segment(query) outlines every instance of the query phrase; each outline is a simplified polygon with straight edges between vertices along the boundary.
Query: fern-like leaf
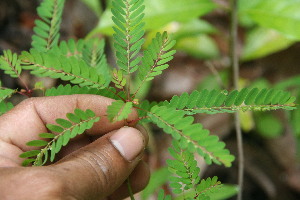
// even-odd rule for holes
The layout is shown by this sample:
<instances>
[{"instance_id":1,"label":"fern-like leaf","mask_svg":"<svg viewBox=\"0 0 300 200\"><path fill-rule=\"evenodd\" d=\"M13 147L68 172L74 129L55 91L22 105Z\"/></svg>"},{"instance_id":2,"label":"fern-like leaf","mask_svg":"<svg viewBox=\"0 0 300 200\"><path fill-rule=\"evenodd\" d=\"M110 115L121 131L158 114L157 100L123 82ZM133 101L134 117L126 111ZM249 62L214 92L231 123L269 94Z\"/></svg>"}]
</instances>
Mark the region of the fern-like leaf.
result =
<instances>
[{"instance_id":1,"label":"fern-like leaf","mask_svg":"<svg viewBox=\"0 0 300 200\"><path fill-rule=\"evenodd\" d=\"M125 93L121 91L122 92L117 92L115 88L111 87L110 87L103 89L97 90L99 89L94 88L82 87L77 86L79 85L72 86L69 84L65 85L59 85L58 87L54 87L46 90L45 95L46 96L57 96L64 95L83 94L93 94L102 96L118 100L125 99Z\"/></svg>"},{"instance_id":2,"label":"fern-like leaf","mask_svg":"<svg viewBox=\"0 0 300 200\"><path fill-rule=\"evenodd\" d=\"M151 110L152 107L158 104L158 103L154 101L150 102L148 100L144 100L138 105L136 106L140 109L137 109L138 115L141 119L140 121L139 119L139 123L147 123L152 121L148 118L147 119L148 113L148 111Z\"/></svg>"},{"instance_id":3,"label":"fern-like leaf","mask_svg":"<svg viewBox=\"0 0 300 200\"><path fill-rule=\"evenodd\" d=\"M60 36L59 32L65 0L44 0L37 9L38 14L41 19L36 20L34 29L35 35L32 36L32 47L41 52L45 52L49 50L54 46L58 44L58 41Z\"/></svg>"},{"instance_id":4,"label":"fern-like leaf","mask_svg":"<svg viewBox=\"0 0 300 200\"><path fill-rule=\"evenodd\" d=\"M131 108L133 107L133 103L131 102L124 102L120 100L116 100L118 101L114 101L109 107L108 105L107 111L108 119L112 122L120 121L129 117L127 116L132 112Z\"/></svg>"},{"instance_id":5,"label":"fern-like leaf","mask_svg":"<svg viewBox=\"0 0 300 200\"><path fill-rule=\"evenodd\" d=\"M214 193L215 191L220 189L222 186L220 181L218 181L218 177L214 176L213 178L202 179L200 183L201 184L198 184L196 188L197 194L197 199L200 200L201 200L205 198L209 200L212 199L209 196L210 193Z\"/></svg>"},{"instance_id":6,"label":"fern-like leaf","mask_svg":"<svg viewBox=\"0 0 300 200\"><path fill-rule=\"evenodd\" d=\"M170 172L175 174L176 176L171 177L170 180L170 186L175 194L180 194L185 191L188 190L192 189L196 189L197 185L200 181L199 172L200 174L200 169L197 165L197 161L194 159L194 155L191 153L187 151L182 150L177 143L178 142L173 142L173 148L169 148L169 152L175 160L167 160L167 164ZM194 196L197 196L197 193L195 193Z\"/></svg>"},{"instance_id":7,"label":"fern-like leaf","mask_svg":"<svg viewBox=\"0 0 300 200\"><path fill-rule=\"evenodd\" d=\"M171 134L174 139L178 141L182 149L186 149L190 152L198 151L199 155L204 157L205 161L209 164L213 162L217 164L223 164L229 168L234 158L226 148L225 150L225 143L219 141L218 137L214 135L209 135L209 131L203 128L201 124L197 123L193 125L194 118L191 116L185 117L185 112L174 108L170 108L163 106L154 106L148 114L152 122L156 124L161 128L167 133Z\"/></svg>"},{"instance_id":8,"label":"fern-like leaf","mask_svg":"<svg viewBox=\"0 0 300 200\"><path fill-rule=\"evenodd\" d=\"M144 22L142 22L144 15L143 10L144 12L145 7L143 4L145 0L115 0L111 3L113 4L112 11L113 16L112 19L116 25L113 28L115 32L113 36L114 40L114 46L116 50L117 63L120 68L124 71L124 74L130 74L137 70L139 62L141 61L141 57L137 56L144 42L144 37L143 39L144 31Z\"/></svg>"},{"instance_id":9,"label":"fern-like leaf","mask_svg":"<svg viewBox=\"0 0 300 200\"><path fill-rule=\"evenodd\" d=\"M112 73L113 75L112 74L113 78L112 81L115 85L117 88L122 89L123 89L126 84L126 79L123 75L123 71L121 70L114 69Z\"/></svg>"},{"instance_id":10,"label":"fern-like leaf","mask_svg":"<svg viewBox=\"0 0 300 200\"><path fill-rule=\"evenodd\" d=\"M107 62L106 55L105 57L104 50L105 44L104 39L101 40L97 38L93 38L86 41L85 40L83 51L83 58L88 65L97 69L98 74L102 74L103 76L106 80L106 82L110 82L111 79L110 68Z\"/></svg>"},{"instance_id":11,"label":"fern-like leaf","mask_svg":"<svg viewBox=\"0 0 300 200\"><path fill-rule=\"evenodd\" d=\"M60 118L56 120L57 125L51 124L46 124L47 128L53 133L42 133L38 136L45 140L34 140L27 143L28 146L33 146L38 147L45 146L40 150L33 150L25 152L19 155L22 158L28 158L23 162L23 166L28 166L31 162L35 166L40 166L45 164L49 160L53 162L56 154L60 151L62 147L67 145L70 140L78 135L91 128L95 122L99 121L100 118L96 116L94 112L90 110L83 111L79 109L75 109L73 113L69 113L65 116L69 119L68 120L64 119L60 119ZM50 138L51 140L47 142L45 139L49 139Z\"/></svg>"},{"instance_id":12,"label":"fern-like leaf","mask_svg":"<svg viewBox=\"0 0 300 200\"><path fill-rule=\"evenodd\" d=\"M235 90L229 93L227 90L221 91L215 90L209 91L205 89L201 91L195 91L190 94L184 93L180 96L175 96L169 101L171 102L166 101L160 105L175 108L179 110L184 110L186 114L207 113L205 114L226 113L230 113L235 112L239 110L244 111L266 111L270 110L283 109L290 110L295 108L294 105L295 97L293 97L287 92L279 90L271 89L264 89L260 90L256 88L250 89L245 88L240 91Z\"/></svg>"},{"instance_id":13,"label":"fern-like leaf","mask_svg":"<svg viewBox=\"0 0 300 200\"><path fill-rule=\"evenodd\" d=\"M166 32L162 33L164 34L157 33L155 38L153 38L152 42L148 47L148 48L144 53L141 66L139 69L138 77L140 80L140 84L137 88L137 89L135 93L136 95L140 89L146 81L150 81L151 80L156 76L161 74L163 70L167 69L170 66L166 63L173 59L173 55L177 52L174 50L170 50L175 44L175 40L170 40Z\"/></svg>"},{"instance_id":14,"label":"fern-like leaf","mask_svg":"<svg viewBox=\"0 0 300 200\"><path fill-rule=\"evenodd\" d=\"M182 150L177 142L173 141L173 148L169 148L169 152L175 160L167 160L168 168L171 173L176 175L170 178L170 186L175 194L180 194L189 191L193 192L188 195L193 197L188 199L197 199L201 200L205 199L210 200L209 193L213 193L217 189L221 188L221 184L217 177L209 178L200 180L199 174L201 169L197 166L197 162L195 159L193 154L185 150Z\"/></svg>"},{"instance_id":15,"label":"fern-like leaf","mask_svg":"<svg viewBox=\"0 0 300 200\"><path fill-rule=\"evenodd\" d=\"M0 57L0 69L4 70L4 73L9 75L14 78L18 78L21 73L22 69L20 63L20 59L19 61L18 57L16 53L12 53L10 50L7 50L3 51L3 53L4 55Z\"/></svg>"},{"instance_id":16,"label":"fern-like leaf","mask_svg":"<svg viewBox=\"0 0 300 200\"><path fill-rule=\"evenodd\" d=\"M71 39L67 41L64 41L60 42L60 44L53 47L50 52L54 54L63 55L67 57L74 57L78 59L81 59L83 56L84 40L81 39L77 41L73 40L75 39Z\"/></svg>"},{"instance_id":17,"label":"fern-like leaf","mask_svg":"<svg viewBox=\"0 0 300 200\"><path fill-rule=\"evenodd\" d=\"M79 61L73 57L68 58L63 55L59 56L55 54L38 52L35 50L31 50L30 53L24 51L21 56L22 64L24 69L31 70L31 73L37 76L45 77L46 76L53 78L59 78L66 81L70 81L71 83L80 85L81 86L87 86L91 88L96 88L101 89L107 86L109 83L105 81L102 75L98 74L95 68L89 67L83 60Z\"/></svg>"}]
</instances>

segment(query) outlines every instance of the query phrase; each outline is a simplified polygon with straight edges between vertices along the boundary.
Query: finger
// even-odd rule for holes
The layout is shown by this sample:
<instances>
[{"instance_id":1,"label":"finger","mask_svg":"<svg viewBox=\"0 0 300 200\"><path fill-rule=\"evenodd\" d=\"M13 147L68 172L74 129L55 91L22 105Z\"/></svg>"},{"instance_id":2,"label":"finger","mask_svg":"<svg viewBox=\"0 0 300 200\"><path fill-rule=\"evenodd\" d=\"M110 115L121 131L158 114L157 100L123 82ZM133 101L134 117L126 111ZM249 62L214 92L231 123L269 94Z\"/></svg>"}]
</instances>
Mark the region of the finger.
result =
<instances>
[{"instance_id":1,"label":"finger","mask_svg":"<svg viewBox=\"0 0 300 200\"><path fill-rule=\"evenodd\" d=\"M123 184L126 179L131 173L140 160L142 155L141 153L145 147L148 141L148 137L136 129L128 127L124 127L116 131L114 131L104 136L64 158L52 167L67 184L68 195L73 195L73 199L100 199L109 195Z\"/></svg>"},{"instance_id":2,"label":"finger","mask_svg":"<svg viewBox=\"0 0 300 200\"><path fill-rule=\"evenodd\" d=\"M9 112L0 117L0 140L10 144L13 144L24 151L30 150L30 148L24 144L29 141L39 139L38 134L44 132L48 132L45 126L48 123L55 123L55 119L60 118L66 118L66 113L73 112L75 108L79 108L83 110L90 109L94 111L97 116L102 116L99 122L95 123L94 127L87 133L91 135L100 135L119 128L127 124L126 120L114 123L110 123L105 115L107 107L115 100L97 95L71 95L67 96L43 97L37 98L31 98L22 102ZM137 118L136 112L132 112L128 118L129 121Z\"/></svg>"},{"instance_id":3,"label":"finger","mask_svg":"<svg viewBox=\"0 0 300 200\"><path fill-rule=\"evenodd\" d=\"M129 180L131 188L133 193L136 193L144 189L147 185L149 181L150 177L150 171L148 166L144 161L140 161L139 163L130 175ZM126 180L113 194L109 196L109 199L117 200L121 200L129 196L128 184Z\"/></svg>"},{"instance_id":4,"label":"finger","mask_svg":"<svg viewBox=\"0 0 300 200\"><path fill-rule=\"evenodd\" d=\"M56 156L57 160L59 160L64 157L77 150L80 148L85 146L99 138L100 137L96 138L94 137L92 138L80 138L80 139L75 141L73 140L70 141L67 146L62 148L58 155ZM135 128L137 129L145 135L147 135L147 132L145 128L144 127L140 125L136 125Z\"/></svg>"}]
</instances>

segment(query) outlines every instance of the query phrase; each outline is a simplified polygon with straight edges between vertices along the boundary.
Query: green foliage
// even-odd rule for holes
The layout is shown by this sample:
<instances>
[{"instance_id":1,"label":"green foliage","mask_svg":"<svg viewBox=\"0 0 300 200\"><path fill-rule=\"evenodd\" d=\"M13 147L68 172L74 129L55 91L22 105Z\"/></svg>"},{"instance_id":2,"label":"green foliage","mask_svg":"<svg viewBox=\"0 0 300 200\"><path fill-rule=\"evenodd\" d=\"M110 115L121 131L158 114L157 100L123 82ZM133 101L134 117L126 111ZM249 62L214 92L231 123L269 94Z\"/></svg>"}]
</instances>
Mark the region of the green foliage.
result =
<instances>
[{"instance_id":1,"label":"green foliage","mask_svg":"<svg viewBox=\"0 0 300 200\"><path fill-rule=\"evenodd\" d=\"M110 72L106 57L104 53L104 49L105 43L103 39L101 40L97 38L87 40L84 44L84 47L82 53L83 60L91 67L96 68L96 70L98 74L102 74L105 79L107 83L109 83L111 79Z\"/></svg>"},{"instance_id":2,"label":"green foliage","mask_svg":"<svg viewBox=\"0 0 300 200\"><path fill-rule=\"evenodd\" d=\"M170 66L166 63L173 59L173 55L177 52L175 50L171 50L171 48L175 45L175 41L173 40L168 39L167 33L165 31L163 34L157 33L155 38L153 38L152 42L144 53L144 56L142 60L142 68L140 68L138 76L141 81L141 86L145 81L149 81L151 80L156 76L162 73L163 70L167 69Z\"/></svg>"},{"instance_id":3,"label":"green foliage","mask_svg":"<svg viewBox=\"0 0 300 200\"><path fill-rule=\"evenodd\" d=\"M157 0L145 0L145 30L151 30L160 28L173 21L180 22L186 22L193 19L197 18L211 11L216 7L214 3L210 0L184 0L186 1L178 0L163 0L165 1ZM97 28L93 31L91 35L99 33L99 32L107 34L112 34L112 30L113 22L111 18L112 14L110 10L111 9L107 9L102 16L101 20L99 23Z\"/></svg>"},{"instance_id":4,"label":"green foliage","mask_svg":"<svg viewBox=\"0 0 300 200\"><path fill-rule=\"evenodd\" d=\"M210 59L217 58L219 55L219 50L216 43L215 42L212 38L207 35L203 34L193 36L180 39L177 44L175 48L180 51L182 51L196 58L203 59Z\"/></svg>"},{"instance_id":5,"label":"green foliage","mask_svg":"<svg viewBox=\"0 0 300 200\"><path fill-rule=\"evenodd\" d=\"M102 11L102 7L101 2L100 2L97 0L80 0L84 3L99 17L101 16Z\"/></svg>"},{"instance_id":6,"label":"green foliage","mask_svg":"<svg viewBox=\"0 0 300 200\"><path fill-rule=\"evenodd\" d=\"M1 102L7 98L11 97L16 91L17 90L14 90L6 88L1 88L0 86L0 102Z\"/></svg>"},{"instance_id":7,"label":"green foliage","mask_svg":"<svg viewBox=\"0 0 300 200\"><path fill-rule=\"evenodd\" d=\"M263 137L270 138L275 138L281 135L282 134L284 129L282 124L280 120L270 113L256 113L255 116L255 123L257 132L261 134Z\"/></svg>"},{"instance_id":8,"label":"green foliage","mask_svg":"<svg viewBox=\"0 0 300 200\"><path fill-rule=\"evenodd\" d=\"M300 26L299 22L300 20L299 10L300 2L296 0L287 0L283 1L271 0L263 0L265 1L257 0L250 1L246 0L240 0L239 3L239 13L247 23L256 23L264 27L271 28L276 30L287 36L287 37L299 40L300 38Z\"/></svg>"},{"instance_id":9,"label":"green foliage","mask_svg":"<svg viewBox=\"0 0 300 200\"><path fill-rule=\"evenodd\" d=\"M259 27L252 30L247 33L246 39L242 55L242 60L247 61L247 60L251 60L263 57L270 54L286 48L293 44L295 40L286 37L282 34L274 30L260 27Z\"/></svg>"},{"instance_id":10,"label":"green foliage","mask_svg":"<svg viewBox=\"0 0 300 200\"><path fill-rule=\"evenodd\" d=\"M170 195L166 195L165 197L164 192L162 189L161 189L158 194L157 199L158 200L171 200L171 196Z\"/></svg>"},{"instance_id":11,"label":"green foliage","mask_svg":"<svg viewBox=\"0 0 300 200\"><path fill-rule=\"evenodd\" d=\"M168 181L169 181L170 176L171 174L167 168L168 167L163 167L151 173L151 176L149 182L147 186L142 192L142 200L147 200L151 194L152 194L160 187ZM159 191L160 193L162 192L160 191Z\"/></svg>"},{"instance_id":12,"label":"green foliage","mask_svg":"<svg viewBox=\"0 0 300 200\"><path fill-rule=\"evenodd\" d=\"M295 98L289 93L281 90L269 89L264 89L260 90L256 88L251 89L245 88L240 91L232 90L234 91L229 92L225 90L221 91L217 90L213 90L209 91L205 89L200 91L194 91L190 94L184 93L180 96L174 96L169 102L165 101L162 105L169 107L175 108L179 110L183 110L185 114L192 115L198 113L214 114L219 113L231 113L239 110L244 111L266 111L280 109L285 109L290 110L295 108L294 105Z\"/></svg>"},{"instance_id":13,"label":"green foliage","mask_svg":"<svg viewBox=\"0 0 300 200\"><path fill-rule=\"evenodd\" d=\"M13 108L14 107L12 103L10 102L7 103L3 101L1 101L0 104L0 117L2 115Z\"/></svg>"},{"instance_id":14,"label":"green foliage","mask_svg":"<svg viewBox=\"0 0 300 200\"><path fill-rule=\"evenodd\" d=\"M137 70L141 57L137 56L144 42L144 37L143 39L144 31L144 27L145 23L142 21L145 15L143 12L145 8L143 4L143 0L115 0L112 2L113 6L111 10L113 15L112 19L116 25L113 28L115 32L113 36L114 40L114 46L116 50L117 63L119 67L123 70L125 74L130 74Z\"/></svg>"},{"instance_id":15,"label":"green foliage","mask_svg":"<svg viewBox=\"0 0 300 200\"><path fill-rule=\"evenodd\" d=\"M214 192L209 192L205 194L207 196L203 198L203 195L201 199L219 200L223 200L231 198L229 197L234 197L237 193L239 191L238 186L235 185L223 184L216 189L218 190L210 190ZM175 197L174 200L185 200L190 199L190 200L194 199L194 197L195 191L191 190L189 190Z\"/></svg>"},{"instance_id":16,"label":"green foliage","mask_svg":"<svg viewBox=\"0 0 300 200\"><path fill-rule=\"evenodd\" d=\"M112 122L120 121L129 117L127 116L132 112L131 108L133 107L133 103L131 102L124 102L121 100L116 100L118 101L114 101L109 107L108 105L107 111L108 119Z\"/></svg>"},{"instance_id":17,"label":"green foliage","mask_svg":"<svg viewBox=\"0 0 300 200\"><path fill-rule=\"evenodd\" d=\"M203 89L173 97L170 101L152 102L139 98L146 97L144 88L149 86L151 81L169 67L168 62L172 60L176 52L173 48L194 52L202 52L200 58L213 58L219 54L215 44L207 34L215 33L216 29L209 24L199 19L194 19L212 10L216 6L209 0L164 0L112 0L111 7L112 22L105 18L109 15L110 9L106 11L100 23L101 31L108 33L110 28L114 31L113 38L113 45L116 56L116 66L112 69L108 64L104 51L105 41L91 36L84 40L71 40L59 42L59 29L64 4L64 0L44 0L38 8L38 14L41 19L36 22L31 50L22 52L21 57L7 49L0 58L0 69L14 78L19 78L23 69L37 76L63 80L71 83L45 90L45 96L84 94L100 95L114 99L104 115L113 123L119 121L128 119L130 113L135 109L138 114L137 123L153 123L172 136L174 145L169 151L175 160L167 160L169 168L176 176L172 177L170 185L175 194L186 194L180 199L214 199L211 194L223 191L217 177L201 179L199 175L200 170L194 157L195 152L204 158L207 164L222 164L227 167L231 166L234 158L217 136L212 135L199 123L194 123L194 115L200 113L214 114L219 113L230 113L238 111L266 111L280 109L291 110L295 108L294 99L290 93L280 90L290 86L290 82L277 87L279 89L269 89L245 88L240 91L212 90ZM48 132L39 134L40 139L26 142L31 150L21 154L20 158L26 158L22 165L30 165L39 166L53 161L62 148L67 145L71 139L91 128L99 119L92 110L85 110L75 109L73 113L67 113L65 119L56 119L56 124L47 124ZM275 0L268 0L261 3L256 0L250 2L248 7L240 8L240 14L245 15L248 21L260 23L269 28L274 28L284 36L285 32L275 22L264 25L270 21L270 16L279 17L274 11L281 7L291 11L295 10L284 3L279 3L279 7L274 6L265 14L257 13L256 6L266 6ZM274 40L265 40L264 45L278 39L283 43L268 48L254 43L244 51L244 59L249 59L270 53L275 49L279 49L290 44L291 39L283 40L277 32ZM16 93L31 97L32 91L25 85L26 89L20 91L0 87L0 115L12 108L13 104L3 101ZM154 38L145 42L144 36L146 27L161 27L174 20L170 29L174 34L171 38L165 31L153 34ZM166 182L169 173L164 170L157 173L155 179L143 198ZM165 196L164 192L160 189L157 199L162 200L171 200L171 195ZM178 26L184 27L184 31L172 31ZM254 32L250 42L260 34ZM298 37L297 30L292 33L293 38ZM257 19L259 15L267 16L266 19ZM34 89L44 88L38 84ZM175 39L182 40L176 44ZM258 55L252 53L259 50ZM294 113L296 118L300 113ZM147 17L144 13L151 13ZM298 79L290 81L296 83ZM263 34L270 31L266 29ZM141 50L145 45L145 51Z\"/></svg>"},{"instance_id":18,"label":"green foliage","mask_svg":"<svg viewBox=\"0 0 300 200\"><path fill-rule=\"evenodd\" d=\"M86 86L82 87L77 86L79 85L72 86L69 84L65 85L59 85L58 87L54 87L46 90L45 95L46 96L56 96L63 95L82 94L92 94L104 96L110 98L116 99L117 100L126 98L124 92L117 92L115 88L111 87L109 87L102 89L91 88Z\"/></svg>"},{"instance_id":19,"label":"green foliage","mask_svg":"<svg viewBox=\"0 0 300 200\"><path fill-rule=\"evenodd\" d=\"M35 35L32 36L32 47L41 52L45 52L49 50L54 46L58 44L58 41L60 36L59 31L62 18L62 14L65 0L45 0L47 1L43 1L37 9L38 14L41 19L36 20L34 29Z\"/></svg>"},{"instance_id":20,"label":"green foliage","mask_svg":"<svg viewBox=\"0 0 300 200\"><path fill-rule=\"evenodd\" d=\"M67 58L64 56L59 56L55 54L49 53L42 53L35 50L31 50L30 53L26 52L23 52L21 58L24 69L31 70L31 73L37 76L44 77L59 78L66 81L70 81L71 83L80 85L81 86L88 86L92 88L102 89L108 84L102 75L98 74L96 69L88 66L83 60L78 61L76 58L72 57Z\"/></svg>"},{"instance_id":21,"label":"green foliage","mask_svg":"<svg viewBox=\"0 0 300 200\"><path fill-rule=\"evenodd\" d=\"M89 109L85 111L79 109L75 109L73 113L68 113L66 116L68 120L64 119L56 119L57 125L51 124L47 124L46 126L52 133L43 133L39 134L42 140L34 140L27 143L28 146L39 147L44 147L39 150L32 150L25 152L20 155L21 158L28 158L23 162L23 166L26 166L32 163L35 166L40 166L45 164L49 160L53 162L56 154L60 151L62 147L67 145L70 140L78 135L91 128L95 122L99 121L100 118L96 116L94 112ZM45 139L52 139L49 141Z\"/></svg>"},{"instance_id":22,"label":"green foliage","mask_svg":"<svg viewBox=\"0 0 300 200\"><path fill-rule=\"evenodd\" d=\"M120 89L123 89L126 84L126 79L123 74L123 71L121 70L114 69L112 73L113 73L112 77L113 76L112 82L116 85L114 86Z\"/></svg>"},{"instance_id":23,"label":"green foliage","mask_svg":"<svg viewBox=\"0 0 300 200\"><path fill-rule=\"evenodd\" d=\"M210 200L210 197L206 194L212 193L217 190L223 185L217 179L217 177L209 178L200 180L199 174L201 169L197 166L197 162L194 158L194 155L187 151L182 150L178 144L175 141L173 144L173 148L169 148L169 152L175 160L166 160L170 171L176 175L170 178L170 186L175 194L180 194L186 191L190 190L194 191L191 199L205 199Z\"/></svg>"},{"instance_id":24,"label":"green foliage","mask_svg":"<svg viewBox=\"0 0 300 200\"><path fill-rule=\"evenodd\" d=\"M15 53L13 53L9 50L5 50L7 51L3 51L3 53L4 55L0 57L0 69L4 70L4 73L9 75L14 78L17 78L20 74L22 70L20 63L19 59L18 61L18 55Z\"/></svg>"},{"instance_id":25,"label":"green foliage","mask_svg":"<svg viewBox=\"0 0 300 200\"><path fill-rule=\"evenodd\" d=\"M75 39L71 39L67 41L64 41L60 42L60 44L53 47L50 52L55 54L67 56L65 57L75 57L79 59L82 58L82 53L84 46L85 45L84 40L80 39L77 41L73 40Z\"/></svg>"},{"instance_id":26,"label":"green foliage","mask_svg":"<svg viewBox=\"0 0 300 200\"><path fill-rule=\"evenodd\" d=\"M209 131L203 128L201 124L197 123L193 124L194 118L191 116L184 117L185 113L184 111L174 109L163 106L154 106L148 114L152 122L156 124L161 128L167 133L171 134L174 139L179 142L180 147L187 150L192 153L196 151L200 155L204 157L205 161L209 164L213 162L217 164L223 164L229 168L234 158L227 149L224 149L225 145L223 142L220 142L218 136L209 135Z\"/></svg>"}]
</instances>

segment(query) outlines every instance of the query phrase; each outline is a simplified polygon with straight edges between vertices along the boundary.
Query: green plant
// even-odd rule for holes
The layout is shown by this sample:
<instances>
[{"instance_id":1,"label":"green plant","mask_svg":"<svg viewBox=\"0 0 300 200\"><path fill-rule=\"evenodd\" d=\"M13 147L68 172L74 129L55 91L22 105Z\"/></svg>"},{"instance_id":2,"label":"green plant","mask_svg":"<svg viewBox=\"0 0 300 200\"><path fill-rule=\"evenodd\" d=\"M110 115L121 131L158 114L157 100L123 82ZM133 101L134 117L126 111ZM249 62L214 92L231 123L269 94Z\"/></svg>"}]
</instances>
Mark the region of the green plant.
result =
<instances>
[{"instance_id":1,"label":"green plant","mask_svg":"<svg viewBox=\"0 0 300 200\"><path fill-rule=\"evenodd\" d=\"M109 97L116 100L107 108L107 115L98 117L90 110L75 109L73 113L66 114L66 119L57 119L55 124L47 124L50 133L40 133L41 140L28 141L27 146L40 147L40 150L27 151L19 156L25 159L23 165L42 166L49 160L53 162L57 153L73 138L90 128L101 117L107 117L112 123L126 119L133 109L138 110L139 120L130 122L129 126L139 123L143 124L151 122L155 124L173 137L173 147L169 150L174 159L167 161L170 171L178 176L173 178L170 185L176 194L189 192L190 196L184 199L210 199L210 193L221 187L221 183L215 177L201 180L199 176L200 170L194 157L194 153L201 155L209 165L213 163L230 167L235 158L225 147L225 143L220 141L218 137L210 134L200 123L194 123L194 115L200 113L211 114L253 110L258 111L266 111L280 109L294 109L294 99L288 92L272 89L251 89L245 88L239 91L235 90L229 92L225 90L207 90L195 91L190 94L184 93L179 96L174 96L170 101L154 102L137 98L144 85L160 74L169 67L168 62L173 59L175 41L171 39L166 32L156 34L145 51L141 52L144 41L145 25L143 21L145 8L143 0L113 0L112 5L112 15L114 35L113 36L117 68L110 68L104 54L104 41L96 38L76 41L72 40L59 42L59 29L64 2L64 0L44 0L38 9L38 13L41 19L36 21L31 51L25 51L18 55L8 50L4 51L4 55L0 59L0 68L7 74L14 78L20 78L21 70L28 70L36 76L56 78L72 83L74 85L60 85L56 88L46 89L45 96L80 94L94 94ZM25 85L25 89L15 90L1 87L0 94L1 103L4 109L0 110L3 114L13 106L3 100L18 92L28 97L32 97L32 90ZM158 199L171 199L160 192Z\"/></svg>"}]
</instances>

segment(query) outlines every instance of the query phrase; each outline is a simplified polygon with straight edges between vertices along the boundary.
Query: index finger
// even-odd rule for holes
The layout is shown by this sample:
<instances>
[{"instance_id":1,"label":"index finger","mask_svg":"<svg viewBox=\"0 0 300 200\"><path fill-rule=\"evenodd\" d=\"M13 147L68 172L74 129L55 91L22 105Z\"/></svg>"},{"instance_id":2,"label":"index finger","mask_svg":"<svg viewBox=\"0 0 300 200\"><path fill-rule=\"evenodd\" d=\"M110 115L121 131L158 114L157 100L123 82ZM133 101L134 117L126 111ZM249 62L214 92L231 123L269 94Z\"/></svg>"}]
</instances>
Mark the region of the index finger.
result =
<instances>
[{"instance_id":1,"label":"index finger","mask_svg":"<svg viewBox=\"0 0 300 200\"><path fill-rule=\"evenodd\" d=\"M0 140L15 145L25 152L28 148L25 143L32 140L40 139L38 135L39 133L48 132L48 131L45 125L49 123L55 124L55 120L58 118L66 118L66 113L72 113L76 107L83 110L89 109L93 110L97 116L101 116L101 119L89 130L87 134L92 135L100 135L122 127L128 122L124 121L120 121L115 123L110 123L106 116L106 112L107 106L111 104L114 100L112 99L96 95L79 94L81 95L56 96L54 97L41 97L28 99L22 102L9 112L0 117ZM130 121L137 118L136 112L132 112L127 120Z\"/></svg>"}]
</instances>

